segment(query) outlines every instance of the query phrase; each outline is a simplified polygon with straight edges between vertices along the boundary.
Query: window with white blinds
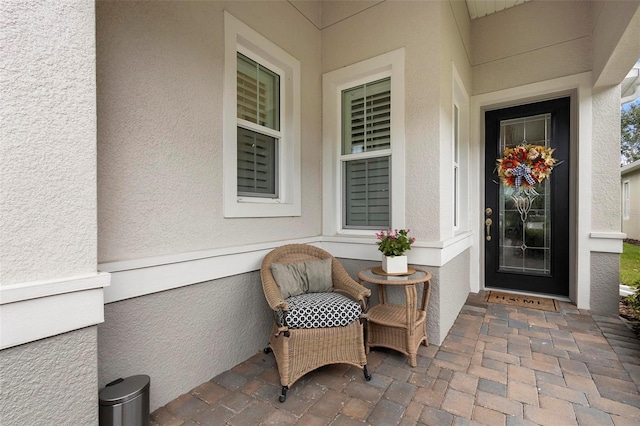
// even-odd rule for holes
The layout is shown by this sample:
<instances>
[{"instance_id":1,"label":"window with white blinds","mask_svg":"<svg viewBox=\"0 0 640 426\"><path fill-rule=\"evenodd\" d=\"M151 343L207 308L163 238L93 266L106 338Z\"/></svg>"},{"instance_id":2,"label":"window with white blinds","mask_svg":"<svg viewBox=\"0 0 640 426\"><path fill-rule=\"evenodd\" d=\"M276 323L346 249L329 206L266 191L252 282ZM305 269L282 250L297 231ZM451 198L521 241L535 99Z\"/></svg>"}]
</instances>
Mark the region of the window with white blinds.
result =
<instances>
[{"instance_id":1,"label":"window with white blinds","mask_svg":"<svg viewBox=\"0 0 640 426\"><path fill-rule=\"evenodd\" d=\"M292 217L301 216L301 93L301 64L299 60L261 34L225 11L224 20L223 124L222 179L225 218L235 218Z\"/></svg>"},{"instance_id":2,"label":"window with white blinds","mask_svg":"<svg viewBox=\"0 0 640 426\"><path fill-rule=\"evenodd\" d=\"M342 154L341 159L343 166L343 228L361 229L389 227L391 222L391 198L390 194L391 180L391 89L390 78L379 80L342 91Z\"/></svg>"},{"instance_id":3,"label":"window with white blinds","mask_svg":"<svg viewBox=\"0 0 640 426\"><path fill-rule=\"evenodd\" d=\"M237 196L278 198L278 170L277 157L278 145L280 138L279 75L242 54L237 53L237 117L238 121L237 134Z\"/></svg>"},{"instance_id":4,"label":"window with white blinds","mask_svg":"<svg viewBox=\"0 0 640 426\"><path fill-rule=\"evenodd\" d=\"M238 118L275 130L280 130L279 107L279 75L238 52L237 77L237 114Z\"/></svg>"},{"instance_id":5,"label":"window with white blinds","mask_svg":"<svg viewBox=\"0 0 640 426\"><path fill-rule=\"evenodd\" d=\"M342 99L343 111L343 135L342 154L359 153L386 149L390 149L390 123L391 105L390 78L381 80L343 91Z\"/></svg>"},{"instance_id":6,"label":"window with white blinds","mask_svg":"<svg viewBox=\"0 0 640 426\"><path fill-rule=\"evenodd\" d=\"M348 226L384 228L389 226L390 211L389 192L390 185L389 166L389 156L362 160L356 160L344 162L345 172L345 224Z\"/></svg>"},{"instance_id":7,"label":"window with white blinds","mask_svg":"<svg viewBox=\"0 0 640 426\"><path fill-rule=\"evenodd\" d=\"M277 146L276 139L256 132L238 127L238 133L237 137L238 149L237 157L238 167L237 187L239 196L254 196L277 197Z\"/></svg>"}]
</instances>

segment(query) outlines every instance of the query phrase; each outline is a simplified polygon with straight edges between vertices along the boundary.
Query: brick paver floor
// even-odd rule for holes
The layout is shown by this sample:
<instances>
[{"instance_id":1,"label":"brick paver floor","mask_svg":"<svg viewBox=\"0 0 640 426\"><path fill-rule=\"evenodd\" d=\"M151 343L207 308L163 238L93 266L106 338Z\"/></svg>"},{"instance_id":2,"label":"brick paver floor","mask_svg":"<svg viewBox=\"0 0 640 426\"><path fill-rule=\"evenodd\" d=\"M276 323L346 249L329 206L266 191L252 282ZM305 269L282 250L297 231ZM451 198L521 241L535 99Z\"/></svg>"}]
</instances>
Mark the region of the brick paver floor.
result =
<instances>
[{"instance_id":1,"label":"brick paver floor","mask_svg":"<svg viewBox=\"0 0 640 426\"><path fill-rule=\"evenodd\" d=\"M285 403L277 402L280 388L276 364L272 354L260 353L153 412L152 425L395 425L628 425L640 425L640 341L617 316L600 316L580 311L568 303L560 303L560 312L549 312L485 303L483 293L471 294L442 345L419 348L418 367L410 367L405 356L391 350L375 349L368 356L368 367L373 376L371 382L365 382L361 370L345 365L326 366L306 375L291 387Z\"/></svg>"}]
</instances>

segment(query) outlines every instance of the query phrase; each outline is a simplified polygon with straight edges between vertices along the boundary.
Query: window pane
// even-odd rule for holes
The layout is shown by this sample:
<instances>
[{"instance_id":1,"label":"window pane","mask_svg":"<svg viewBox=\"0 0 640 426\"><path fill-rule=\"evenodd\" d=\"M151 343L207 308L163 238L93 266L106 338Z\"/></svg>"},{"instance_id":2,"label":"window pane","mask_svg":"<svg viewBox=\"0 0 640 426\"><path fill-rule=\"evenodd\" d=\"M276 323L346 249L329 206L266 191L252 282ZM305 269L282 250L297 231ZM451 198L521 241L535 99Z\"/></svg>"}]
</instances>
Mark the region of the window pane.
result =
<instances>
[{"instance_id":1,"label":"window pane","mask_svg":"<svg viewBox=\"0 0 640 426\"><path fill-rule=\"evenodd\" d=\"M342 130L343 134L342 149L342 154L349 154L386 149L390 149L390 131L391 111L390 88L390 78L377 81L353 88L342 92Z\"/></svg>"},{"instance_id":2,"label":"window pane","mask_svg":"<svg viewBox=\"0 0 640 426\"><path fill-rule=\"evenodd\" d=\"M254 61L239 53L237 56L237 117L275 130L280 130L279 113L279 88L280 80L279 75L273 72Z\"/></svg>"},{"instance_id":3,"label":"window pane","mask_svg":"<svg viewBox=\"0 0 640 426\"><path fill-rule=\"evenodd\" d=\"M454 104L453 121L453 193L453 199L454 203L453 214L453 223L454 227L459 227L459 153L459 113L458 106Z\"/></svg>"},{"instance_id":4,"label":"window pane","mask_svg":"<svg viewBox=\"0 0 640 426\"><path fill-rule=\"evenodd\" d=\"M453 218L453 222L454 227L459 227L459 205L458 207L459 201L459 170L457 165L454 165L454 171L453 188L454 192L453 197L454 201Z\"/></svg>"},{"instance_id":5,"label":"window pane","mask_svg":"<svg viewBox=\"0 0 640 426\"><path fill-rule=\"evenodd\" d=\"M277 181L276 177L277 161L277 139L244 128L238 127L237 134L237 191L239 196L247 196L277 198Z\"/></svg>"},{"instance_id":6,"label":"window pane","mask_svg":"<svg viewBox=\"0 0 640 426\"><path fill-rule=\"evenodd\" d=\"M345 162L344 170L345 180L345 227L362 227L383 228L390 226L390 168L389 157L381 157L362 160L357 160Z\"/></svg>"},{"instance_id":7,"label":"window pane","mask_svg":"<svg viewBox=\"0 0 640 426\"><path fill-rule=\"evenodd\" d=\"M459 111L457 105L454 105L454 115L453 132L454 154L454 162L457 163L459 162Z\"/></svg>"},{"instance_id":8,"label":"window pane","mask_svg":"<svg viewBox=\"0 0 640 426\"><path fill-rule=\"evenodd\" d=\"M623 183L623 202L624 206L623 210L625 219L629 219L630 215L630 183L631 182L627 181Z\"/></svg>"}]
</instances>

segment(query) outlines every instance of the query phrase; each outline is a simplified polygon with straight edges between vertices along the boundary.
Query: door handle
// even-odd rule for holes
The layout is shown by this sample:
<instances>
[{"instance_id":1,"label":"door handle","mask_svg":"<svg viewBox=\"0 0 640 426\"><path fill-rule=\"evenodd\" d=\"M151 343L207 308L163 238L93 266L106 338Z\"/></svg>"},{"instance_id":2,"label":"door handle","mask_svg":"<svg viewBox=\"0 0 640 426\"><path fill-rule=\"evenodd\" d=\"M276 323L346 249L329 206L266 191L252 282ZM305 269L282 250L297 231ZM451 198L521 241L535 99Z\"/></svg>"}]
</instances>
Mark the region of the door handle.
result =
<instances>
[{"instance_id":1,"label":"door handle","mask_svg":"<svg viewBox=\"0 0 640 426\"><path fill-rule=\"evenodd\" d=\"M491 241L490 229L492 224L492 220L491 218L487 218L485 221L486 229L486 239L487 241Z\"/></svg>"}]
</instances>

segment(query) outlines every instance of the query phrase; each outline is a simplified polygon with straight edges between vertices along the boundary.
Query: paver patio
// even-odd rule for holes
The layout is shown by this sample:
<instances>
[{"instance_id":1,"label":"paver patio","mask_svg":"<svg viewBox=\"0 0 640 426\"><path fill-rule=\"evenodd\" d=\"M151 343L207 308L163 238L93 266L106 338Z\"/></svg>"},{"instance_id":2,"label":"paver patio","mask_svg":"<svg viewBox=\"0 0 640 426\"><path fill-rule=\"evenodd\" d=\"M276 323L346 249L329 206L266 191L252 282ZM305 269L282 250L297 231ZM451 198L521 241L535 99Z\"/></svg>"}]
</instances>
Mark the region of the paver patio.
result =
<instances>
[{"instance_id":1,"label":"paver patio","mask_svg":"<svg viewBox=\"0 0 640 426\"><path fill-rule=\"evenodd\" d=\"M326 366L304 376L290 389L285 403L278 403L280 385L274 355L259 353L153 412L151 425L364 425L474 425L640 425L640 339L616 316L600 316L577 310L572 304L560 302L560 312L549 312L486 303L483 292L470 296L441 346L420 347L417 367L410 367L405 356L394 351L376 348L368 356L368 367L374 378L365 383L361 370L345 365Z\"/></svg>"}]
</instances>

